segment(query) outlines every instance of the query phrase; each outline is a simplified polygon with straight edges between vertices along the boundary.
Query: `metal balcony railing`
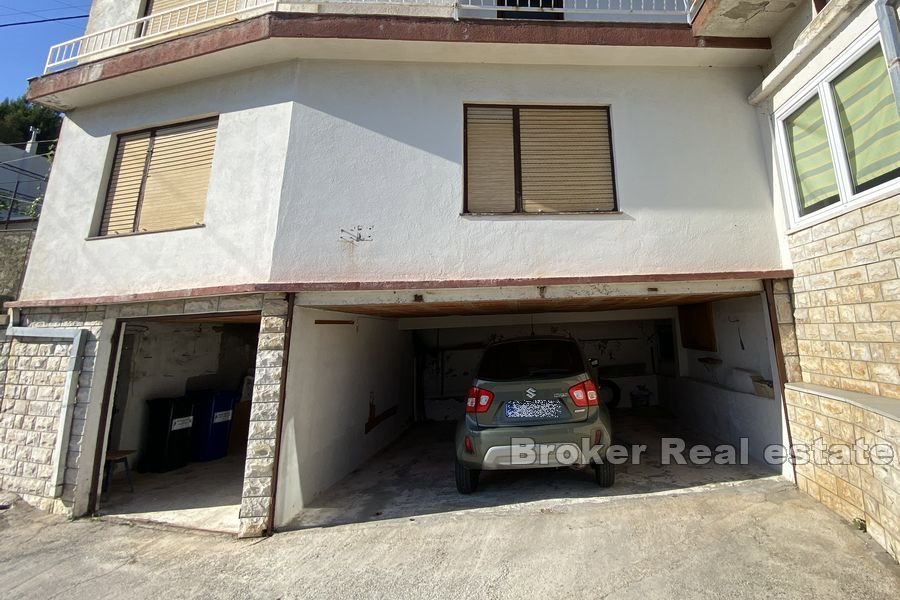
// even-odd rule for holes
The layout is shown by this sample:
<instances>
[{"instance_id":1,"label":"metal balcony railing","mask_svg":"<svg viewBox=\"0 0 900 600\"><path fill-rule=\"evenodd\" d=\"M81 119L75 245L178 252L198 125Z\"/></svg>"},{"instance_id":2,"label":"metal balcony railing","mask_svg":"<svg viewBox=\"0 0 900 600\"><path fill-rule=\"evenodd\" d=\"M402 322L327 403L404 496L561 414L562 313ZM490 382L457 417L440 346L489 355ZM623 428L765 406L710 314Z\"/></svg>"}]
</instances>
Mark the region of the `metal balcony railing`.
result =
<instances>
[{"instance_id":1,"label":"metal balcony railing","mask_svg":"<svg viewBox=\"0 0 900 600\"><path fill-rule=\"evenodd\" d=\"M45 73L73 66L83 60L105 54L112 50L126 48L138 43L149 43L173 34L241 18L251 12L265 12L274 8L278 3L273 0L202 0L185 6L151 15L110 28L95 32L51 47L45 69Z\"/></svg>"},{"instance_id":2,"label":"metal balcony railing","mask_svg":"<svg viewBox=\"0 0 900 600\"><path fill-rule=\"evenodd\" d=\"M151 15L74 39L51 47L45 67L44 74L74 66L82 62L126 51L164 39L277 10L297 12L350 13L363 11L370 14L404 15L404 9L433 9L439 14L454 18L464 17L485 18L532 18L542 13L565 15L568 20L593 21L686 22L689 0L287 0L202 0L185 6Z\"/></svg>"},{"instance_id":3,"label":"metal balcony railing","mask_svg":"<svg viewBox=\"0 0 900 600\"><path fill-rule=\"evenodd\" d=\"M652 17L653 22L685 22L690 0L459 0L458 5L461 10L498 11L509 13L513 12L544 13L562 13L577 21L593 20L602 21L612 20L623 21L628 20L622 18L610 19L610 17L629 17L633 18Z\"/></svg>"}]
</instances>

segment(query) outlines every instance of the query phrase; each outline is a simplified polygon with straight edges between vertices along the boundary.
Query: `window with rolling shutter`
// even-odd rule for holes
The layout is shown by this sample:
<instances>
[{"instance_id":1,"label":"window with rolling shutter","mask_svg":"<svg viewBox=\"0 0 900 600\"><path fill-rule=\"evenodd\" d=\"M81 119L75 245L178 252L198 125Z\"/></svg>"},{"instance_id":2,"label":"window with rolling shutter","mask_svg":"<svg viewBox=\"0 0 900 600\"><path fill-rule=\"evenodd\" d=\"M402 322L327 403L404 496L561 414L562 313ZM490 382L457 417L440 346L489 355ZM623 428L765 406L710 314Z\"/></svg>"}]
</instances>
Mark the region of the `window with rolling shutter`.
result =
<instances>
[{"instance_id":1,"label":"window with rolling shutter","mask_svg":"<svg viewBox=\"0 0 900 600\"><path fill-rule=\"evenodd\" d=\"M516 203L515 167L513 125L513 109L505 107L481 107L471 106L466 108L466 166L467 188L467 211L482 213L502 213L515 211Z\"/></svg>"},{"instance_id":2,"label":"window with rolling shutter","mask_svg":"<svg viewBox=\"0 0 900 600\"><path fill-rule=\"evenodd\" d=\"M121 136L118 141L118 145L110 178L109 186L99 234L104 235L130 233L135 230L135 217L141 193L149 147L150 133L146 132L133 135Z\"/></svg>"},{"instance_id":3,"label":"window with rolling shutter","mask_svg":"<svg viewBox=\"0 0 900 600\"><path fill-rule=\"evenodd\" d=\"M247 6L247 0L220 0L214 3L198 3L198 0L148 0L145 12L145 16L153 17L146 22L141 35L146 36L169 31L178 27L183 27L194 23L234 12Z\"/></svg>"},{"instance_id":4,"label":"window with rolling shutter","mask_svg":"<svg viewBox=\"0 0 900 600\"><path fill-rule=\"evenodd\" d=\"M212 119L119 136L99 233L100 236L178 229L202 224L217 130L217 119Z\"/></svg>"},{"instance_id":5,"label":"window with rolling shutter","mask_svg":"<svg viewBox=\"0 0 900 600\"><path fill-rule=\"evenodd\" d=\"M184 7L192 4L196 4L199 0L148 0L145 11L146 15L158 14L159 13ZM241 0L231 0L226 3L233 4L238 2ZM219 3L224 5L227 1L223 1Z\"/></svg>"},{"instance_id":6,"label":"window with rolling shutter","mask_svg":"<svg viewBox=\"0 0 900 600\"><path fill-rule=\"evenodd\" d=\"M470 105L465 107L465 212L470 213L524 213L535 214L612 212L616 210L616 203L609 109L604 107L485 106Z\"/></svg>"}]
</instances>

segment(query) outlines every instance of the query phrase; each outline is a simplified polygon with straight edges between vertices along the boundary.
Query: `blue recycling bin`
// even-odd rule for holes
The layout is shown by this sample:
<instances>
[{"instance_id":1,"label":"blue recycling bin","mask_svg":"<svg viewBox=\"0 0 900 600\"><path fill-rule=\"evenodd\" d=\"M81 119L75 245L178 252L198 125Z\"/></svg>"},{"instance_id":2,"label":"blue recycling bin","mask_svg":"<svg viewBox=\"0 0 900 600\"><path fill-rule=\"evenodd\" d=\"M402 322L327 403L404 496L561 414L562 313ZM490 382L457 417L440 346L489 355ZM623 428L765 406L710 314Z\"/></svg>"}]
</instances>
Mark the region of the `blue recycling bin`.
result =
<instances>
[{"instance_id":1,"label":"blue recycling bin","mask_svg":"<svg viewBox=\"0 0 900 600\"><path fill-rule=\"evenodd\" d=\"M193 438L194 451L192 460L202 462L211 461L225 457L227 453L234 405L241 398L238 392L200 392L190 395L194 405Z\"/></svg>"}]
</instances>

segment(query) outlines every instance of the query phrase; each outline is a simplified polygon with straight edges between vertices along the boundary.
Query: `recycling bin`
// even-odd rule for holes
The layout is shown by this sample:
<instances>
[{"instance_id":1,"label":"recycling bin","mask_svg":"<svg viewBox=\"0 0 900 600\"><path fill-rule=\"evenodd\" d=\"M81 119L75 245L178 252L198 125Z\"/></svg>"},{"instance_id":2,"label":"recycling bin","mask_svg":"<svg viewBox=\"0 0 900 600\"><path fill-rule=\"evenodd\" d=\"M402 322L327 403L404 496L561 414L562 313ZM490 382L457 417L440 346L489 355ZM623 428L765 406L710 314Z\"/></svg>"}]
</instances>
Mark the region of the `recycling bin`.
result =
<instances>
[{"instance_id":1,"label":"recycling bin","mask_svg":"<svg viewBox=\"0 0 900 600\"><path fill-rule=\"evenodd\" d=\"M228 391L218 391L214 392L197 392L191 396L194 406L193 437L193 461L204 462L219 459L225 457L228 450L234 405L240 398L239 393Z\"/></svg>"},{"instance_id":2,"label":"recycling bin","mask_svg":"<svg viewBox=\"0 0 900 600\"><path fill-rule=\"evenodd\" d=\"M147 400L148 413L146 442L141 464L141 471L160 472L167 472L184 466L191 458L193 447L193 437L194 415L193 402L189 399L181 397L177 398L163 398Z\"/></svg>"}]
</instances>

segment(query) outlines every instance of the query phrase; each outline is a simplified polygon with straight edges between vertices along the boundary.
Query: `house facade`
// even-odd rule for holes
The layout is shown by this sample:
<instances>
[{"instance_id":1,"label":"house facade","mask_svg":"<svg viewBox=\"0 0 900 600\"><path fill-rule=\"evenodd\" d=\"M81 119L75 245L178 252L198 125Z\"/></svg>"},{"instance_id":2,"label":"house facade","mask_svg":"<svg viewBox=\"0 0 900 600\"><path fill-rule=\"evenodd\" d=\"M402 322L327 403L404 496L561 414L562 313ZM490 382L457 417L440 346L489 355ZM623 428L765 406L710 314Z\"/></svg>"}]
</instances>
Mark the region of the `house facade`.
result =
<instances>
[{"instance_id":1,"label":"house facade","mask_svg":"<svg viewBox=\"0 0 900 600\"><path fill-rule=\"evenodd\" d=\"M610 2L424 1L414 3L94 0L86 36L51 49L47 72L30 83L30 98L67 112L44 209L20 299L11 304L0 432L2 486L45 508L81 517L113 505L105 472L120 453L145 466L175 456L177 432L197 426L203 415L155 400L245 387L228 413L241 484L234 526L245 537L297 525L315 500L415 423L455 416L471 368L469 352L487 339L559 328L578 338L635 407L648 395L720 440L749 439L754 459L769 445L863 440L900 446L900 321L897 296L898 160L897 89L886 65L896 63L897 8L870 2L756 2L752 11L735 2ZM793 465L787 460L772 468L846 519L864 519L872 536L895 557L900 543L900 465ZM167 425L153 430L158 410Z\"/></svg>"}]
</instances>

